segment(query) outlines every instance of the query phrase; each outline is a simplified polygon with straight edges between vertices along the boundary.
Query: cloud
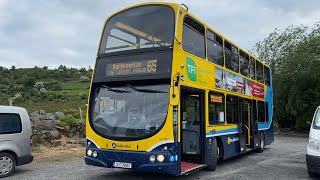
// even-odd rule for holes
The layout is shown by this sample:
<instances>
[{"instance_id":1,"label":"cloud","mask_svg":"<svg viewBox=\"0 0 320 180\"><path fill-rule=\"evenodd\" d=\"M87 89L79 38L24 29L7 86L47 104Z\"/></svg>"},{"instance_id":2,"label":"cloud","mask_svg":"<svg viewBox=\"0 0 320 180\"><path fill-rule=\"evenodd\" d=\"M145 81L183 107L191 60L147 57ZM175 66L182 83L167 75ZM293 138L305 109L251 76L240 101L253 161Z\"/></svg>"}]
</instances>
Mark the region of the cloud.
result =
<instances>
[{"instance_id":1,"label":"cloud","mask_svg":"<svg viewBox=\"0 0 320 180\"><path fill-rule=\"evenodd\" d=\"M102 28L105 18L115 12L127 6L142 2L146 2L146 0L131 0L127 1L107 0L109 1L101 0L90 1L82 0L68 0L44 1L32 0L28 1L10 0L0 0L0 66L10 67L13 65L20 67L48 66L52 68L56 67L61 64L76 67L86 67L93 65ZM292 24L297 25L301 24L311 26L317 21L320 16L320 1L316 0L309 0L308 2L295 0L270 0L266 1L258 0L246 0L240 1L226 0L222 1L214 0L207 1L201 0L196 1L192 0L183 1L175 0L174 2L187 4L191 13L202 19L214 28L245 49L250 50L256 42L263 40L266 36L276 28L284 28Z\"/></svg>"}]
</instances>

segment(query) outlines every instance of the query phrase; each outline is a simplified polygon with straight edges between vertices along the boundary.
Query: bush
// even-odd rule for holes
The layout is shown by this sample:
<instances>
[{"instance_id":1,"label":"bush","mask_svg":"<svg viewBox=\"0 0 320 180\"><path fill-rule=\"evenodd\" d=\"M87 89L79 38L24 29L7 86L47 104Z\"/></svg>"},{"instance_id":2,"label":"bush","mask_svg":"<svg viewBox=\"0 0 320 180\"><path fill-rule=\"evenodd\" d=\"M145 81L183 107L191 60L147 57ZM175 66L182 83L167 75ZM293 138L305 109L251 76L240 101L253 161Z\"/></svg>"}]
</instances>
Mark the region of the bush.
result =
<instances>
[{"instance_id":1,"label":"bush","mask_svg":"<svg viewBox=\"0 0 320 180\"><path fill-rule=\"evenodd\" d=\"M52 90L62 90L63 88L63 87L60 83L58 84L53 85Z\"/></svg>"},{"instance_id":2,"label":"bush","mask_svg":"<svg viewBox=\"0 0 320 180\"><path fill-rule=\"evenodd\" d=\"M71 126L73 127L77 125L77 119L70 115L68 116L66 116L62 118L58 121L60 121L60 123Z\"/></svg>"}]
</instances>

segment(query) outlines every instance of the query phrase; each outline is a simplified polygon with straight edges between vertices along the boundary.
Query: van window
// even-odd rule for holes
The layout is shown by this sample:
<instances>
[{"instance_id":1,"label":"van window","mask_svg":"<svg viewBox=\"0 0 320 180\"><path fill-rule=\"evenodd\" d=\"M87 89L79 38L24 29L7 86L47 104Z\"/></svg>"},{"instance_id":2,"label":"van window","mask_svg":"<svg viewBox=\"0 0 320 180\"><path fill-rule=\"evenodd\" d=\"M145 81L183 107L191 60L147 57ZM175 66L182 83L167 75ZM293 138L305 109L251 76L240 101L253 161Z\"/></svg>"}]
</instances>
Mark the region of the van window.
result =
<instances>
[{"instance_id":1,"label":"van window","mask_svg":"<svg viewBox=\"0 0 320 180\"><path fill-rule=\"evenodd\" d=\"M0 114L0 134L6 134L21 133L22 131L22 126L20 116L17 114Z\"/></svg>"},{"instance_id":2,"label":"van window","mask_svg":"<svg viewBox=\"0 0 320 180\"><path fill-rule=\"evenodd\" d=\"M320 128L320 108L319 110L318 108L317 113L314 120L314 126L313 124L314 128Z\"/></svg>"}]
</instances>

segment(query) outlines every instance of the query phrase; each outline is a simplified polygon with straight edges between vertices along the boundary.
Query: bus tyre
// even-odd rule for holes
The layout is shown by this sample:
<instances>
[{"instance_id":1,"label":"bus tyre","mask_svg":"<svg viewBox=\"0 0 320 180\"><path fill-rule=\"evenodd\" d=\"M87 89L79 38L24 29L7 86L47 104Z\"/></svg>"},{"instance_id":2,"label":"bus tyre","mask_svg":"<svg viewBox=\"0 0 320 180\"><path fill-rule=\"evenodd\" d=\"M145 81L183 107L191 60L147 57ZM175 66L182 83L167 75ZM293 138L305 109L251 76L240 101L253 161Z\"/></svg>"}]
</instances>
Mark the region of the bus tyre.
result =
<instances>
[{"instance_id":1,"label":"bus tyre","mask_svg":"<svg viewBox=\"0 0 320 180\"><path fill-rule=\"evenodd\" d=\"M207 165L207 170L211 171L215 171L215 169L216 169L219 157L218 156L218 150L217 141L218 140L214 139L212 144L211 151L212 156L211 161L211 163L208 167Z\"/></svg>"},{"instance_id":2,"label":"bus tyre","mask_svg":"<svg viewBox=\"0 0 320 180\"><path fill-rule=\"evenodd\" d=\"M265 137L263 133L262 134L260 138L260 146L258 150L259 153L262 153L264 151L265 145Z\"/></svg>"},{"instance_id":3,"label":"bus tyre","mask_svg":"<svg viewBox=\"0 0 320 180\"><path fill-rule=\"evenodd\" d=\"M6 177L11 175L14 171L15 169L16 161L15 159L11 154L7 153L0 153L0 178Z\"/></svg>"}]
</instances>

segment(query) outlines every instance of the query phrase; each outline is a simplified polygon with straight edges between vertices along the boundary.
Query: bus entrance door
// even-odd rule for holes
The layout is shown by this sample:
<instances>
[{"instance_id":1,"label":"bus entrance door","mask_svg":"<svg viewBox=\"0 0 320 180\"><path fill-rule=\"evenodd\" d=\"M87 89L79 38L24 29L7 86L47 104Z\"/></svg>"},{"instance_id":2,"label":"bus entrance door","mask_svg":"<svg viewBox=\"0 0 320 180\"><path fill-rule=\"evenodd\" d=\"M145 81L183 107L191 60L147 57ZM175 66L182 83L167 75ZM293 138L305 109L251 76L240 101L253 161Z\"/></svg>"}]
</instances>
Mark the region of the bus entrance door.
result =
<instances>
[{"instance_id":1,"label":"bus entrance door","mask_svg":"<svg viewBox=\"0 0 320 180\"><path fill-rule=\"evenodd\" d=\"M203 164L203 147L204 117L204 93L198 90L193 89L189 88L182 88L181 91L181 123L181 174L186 174L191 171L197 170L205 166Z\"/></svg>"},{"instance_id":2,"label":"bus entrance door","mask_svg":"<svg viewBox=\"0 0 320 180\"><path fill-rule=\"evenodd\" d=\"M250 105L249 101L245 100L241 103L241 116L239 126L240 149L240 153L242 153L246 152L247 148L247 146L250 146L250 122L251 116L250 109Z\"/></svg>"},{"instance_id":3,"label":"bus entrance door","mask_svg":"<svg viewBox=\"0 0 320 180\"><path fill-rule=\"evenodd\" d=\"M250 147L254 149L259 147L259 141L258 128L258 124L255 113L257 112L256 109L256 108L255 104L252 104L253 103L255 103L255 101L251 103L251 126L252 127L251 130L251 145Z\"/></svg>"}]
</instances>

